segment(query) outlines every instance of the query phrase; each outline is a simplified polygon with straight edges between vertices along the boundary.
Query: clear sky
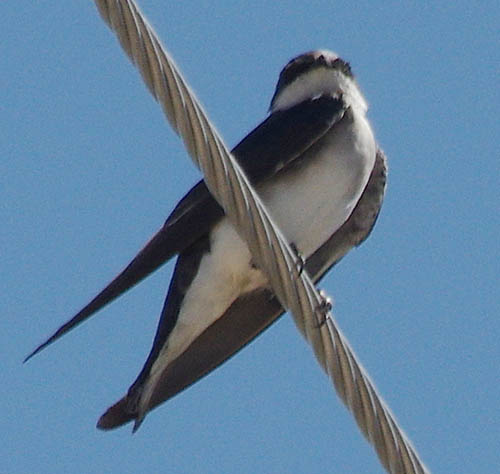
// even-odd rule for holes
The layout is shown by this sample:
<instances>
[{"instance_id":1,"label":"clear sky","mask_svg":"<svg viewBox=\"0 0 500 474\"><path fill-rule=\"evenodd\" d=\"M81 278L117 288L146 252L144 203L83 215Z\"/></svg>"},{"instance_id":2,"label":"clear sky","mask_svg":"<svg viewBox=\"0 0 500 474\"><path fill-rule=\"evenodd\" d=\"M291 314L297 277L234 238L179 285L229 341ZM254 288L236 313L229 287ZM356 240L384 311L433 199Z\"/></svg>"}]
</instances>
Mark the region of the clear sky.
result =
<instances>
[{"instance_id":1,"label":"clear sky","mask_svg":"<svg viewBox=\"0 0 500 474\"><path fill-rule=\"evenodd\" d=\"M15 1L0 4L0 175L1 369L2 441L0 445L0 473L108 473L157 472L182 473L377 473L383 470L288 315L222 367L151 414L133 437L129 426L110 433L95 430L96 419L109 405L122 396L139 371L150 348L172 269L172 263L24 366L22 358L101 289L161 225L177 201L200 176L145 87L91 2ZM323 280L321 287L333 297L336 318L369 373L429 467L436 473L494 472L500 464L499 177L499 35L500 7L497 2L383 2L176 2L144 0L140 4L231 147L265 117L279 71L290 58L309 49L329 48L349 61L371 106L369 115L390 164L389 187L381 216L369 241L351 253Z\"/></svg>"}]
</instances>

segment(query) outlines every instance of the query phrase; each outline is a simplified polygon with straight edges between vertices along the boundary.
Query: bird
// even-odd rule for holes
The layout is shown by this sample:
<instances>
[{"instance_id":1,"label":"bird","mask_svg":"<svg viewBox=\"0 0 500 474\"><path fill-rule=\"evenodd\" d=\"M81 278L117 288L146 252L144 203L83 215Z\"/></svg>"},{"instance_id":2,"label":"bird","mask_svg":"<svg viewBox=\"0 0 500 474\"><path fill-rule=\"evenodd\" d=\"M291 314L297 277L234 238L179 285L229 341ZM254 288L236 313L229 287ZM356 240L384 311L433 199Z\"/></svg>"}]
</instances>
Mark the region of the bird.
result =
<instances>
[{"instance_id":1,"label":"bird","mask_svg":"<svg viewBox=\"0 0 500 474\"><path fill-rule=\"evenodd\" d=\"M387 159L378 144L366 115L368 107L348 63L330 50L308 51L290 60L281 71L265 120L234 147L232 153L254 187L288 242L297 253L310 277L316 282L352 248L362 243L372 231L382 206L387 180ZM107 431L134 421L133 432L137 430L149 412L203 377L244 347L282 315L285 311L273 293L266 276L253 261L248 245L232 225L223 209L211 195L204 181L200 179L177 204L163 225L116 278L111 281L94 299L26 357L26 361L134 286L173 257L177 258L151 350L141 371L124 396L99 418L97 427Z\"/></svg>"}]
</instances>

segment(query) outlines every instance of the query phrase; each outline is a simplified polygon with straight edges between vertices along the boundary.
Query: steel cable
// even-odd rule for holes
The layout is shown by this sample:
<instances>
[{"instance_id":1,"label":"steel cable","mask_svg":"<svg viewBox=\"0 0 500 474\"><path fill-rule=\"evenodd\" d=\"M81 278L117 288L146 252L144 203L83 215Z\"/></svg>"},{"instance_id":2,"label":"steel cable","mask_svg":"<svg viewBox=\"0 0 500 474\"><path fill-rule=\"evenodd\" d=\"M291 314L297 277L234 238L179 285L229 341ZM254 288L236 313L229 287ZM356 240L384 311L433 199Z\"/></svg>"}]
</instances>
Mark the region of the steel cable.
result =
<instances>
[{"instance_id":1,"label":"steel cable","mask_svg":"<svg viewBox=\"0 0 500 474\"><path fill-rule=\"evenodd\" d=\"M353 414L360 429L375 449L382 464L388 472L396 474L425 473L429 472L385 403L377 393L366 372L357 360L351 348L331 315L326 298L319 293L305 271L301 271L297 256L272 221L265 208L215 129L210 123L202 108L148 22L132 0L95 0L101 16L116 34L123 48L140 72L146 85L162 107L171 125L183 140L190 156L203 173L207 187L223 208L235 227L248 244L256 263L265 273L276 295L284 308L290 309L297 326L312 347L319 362L332 380L339 396Z\"/></svg>"}]
</instances>

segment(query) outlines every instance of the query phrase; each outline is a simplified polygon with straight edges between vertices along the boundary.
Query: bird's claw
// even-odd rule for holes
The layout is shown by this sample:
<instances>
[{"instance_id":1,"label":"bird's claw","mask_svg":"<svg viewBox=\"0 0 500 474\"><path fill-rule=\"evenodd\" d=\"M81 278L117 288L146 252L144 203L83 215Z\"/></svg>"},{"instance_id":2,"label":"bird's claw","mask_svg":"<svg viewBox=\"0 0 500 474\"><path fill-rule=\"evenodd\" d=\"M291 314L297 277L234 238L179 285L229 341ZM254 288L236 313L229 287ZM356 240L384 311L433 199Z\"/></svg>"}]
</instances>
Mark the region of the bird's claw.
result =
<instances>
[{"instance_id":1,"label":"bird's claw","mask_svg":"<svg viewBox=\"0 0 500 474\"><path fill-rule=\"evenodd\" d=\"M293 243L290 243L290 246L294 253L297 259L296 263L297 273L298 271L298 276L301 276L303 271L305 267L305 259L302 254L299 250L295 243L291 242Z\"/></svg>"},{"instance_id":2,"label":"bird's claw","mask_svg":"<svg viewBox=\"0 0 500 474\"><path fill-rule=\"evenodd\" d=\"M332 309L333 303L332 299L322 290L320 290L319 293L321 299L320 303L316 306L316 313L319 317L318 318L318 322L317 329L321 328L326 322L327 318L329 317L329 313Z\"/></svg>"}]
</instances>

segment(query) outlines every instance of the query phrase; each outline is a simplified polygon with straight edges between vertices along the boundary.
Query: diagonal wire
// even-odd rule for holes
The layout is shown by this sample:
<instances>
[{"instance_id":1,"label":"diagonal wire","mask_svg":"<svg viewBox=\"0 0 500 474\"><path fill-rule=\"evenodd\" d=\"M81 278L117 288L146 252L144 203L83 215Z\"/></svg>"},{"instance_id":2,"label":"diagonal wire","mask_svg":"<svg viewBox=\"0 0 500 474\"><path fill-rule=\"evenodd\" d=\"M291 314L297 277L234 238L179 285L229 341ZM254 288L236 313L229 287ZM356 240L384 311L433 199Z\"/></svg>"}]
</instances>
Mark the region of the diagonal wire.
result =
<instances>
[{"instance_id":1,"label":"diagonal wire","mask_svg":"<svg viewBox=\"0 0 500 474\"><path fill-rule=\"evenodd\" d=\"M207 186L250 247L254 259L267 276L274 292L285 309L290 309L296 324L312 347L319 362L332 380L339 396L353 414L360 429L375 449L382 464L388 472L396 474L429 472L385 403L380 397L366 372L357 360L347 341L334 321L324 297L318 293L306 272L298 271L297 257L269 216L264 206L230 153L172 60L133 0L95 0L101 16L116 34L123 48L140 72L149 90L160 104L172 127L181 137L192 159L202 172Z\"/></svg>"}]
</instances>

